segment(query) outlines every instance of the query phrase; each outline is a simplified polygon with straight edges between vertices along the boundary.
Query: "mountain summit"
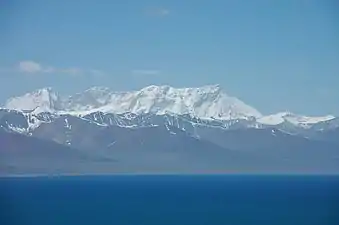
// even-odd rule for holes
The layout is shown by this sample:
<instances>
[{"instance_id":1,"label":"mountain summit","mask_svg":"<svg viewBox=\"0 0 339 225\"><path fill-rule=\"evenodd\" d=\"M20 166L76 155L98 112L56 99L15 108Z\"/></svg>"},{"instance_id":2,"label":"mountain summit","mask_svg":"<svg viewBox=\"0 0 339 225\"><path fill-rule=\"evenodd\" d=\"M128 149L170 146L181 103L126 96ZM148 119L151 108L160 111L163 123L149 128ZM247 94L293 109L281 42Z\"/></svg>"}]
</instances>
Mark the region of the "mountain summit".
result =
<instances>
[{"instance_id":1,"label":"mountain summit","mask_svg":"<svg viewBox=\"0 0 339 225\"><path fill-rule=\"evenodd\" d=\"M85 114L97 111L113 113L122 113L129 112L137 114L152 113L160 115L170 113L181 115L188 114L192 116L207 119L213 118L226 120L231 119L245 119L253 117L257 118L262 116L259 111L236 98L228 95L219 85L210 85L194 88L175 88L165 85L161 86L151 85L140 90L127 92L116 92L104 87L94 87L80 93L66 97L60 96L50 88L44 88L22 96L9 99L6 103L5 108L20 110L37 110L39 113L43 111L61 113L80 114Z\"/></svg>"},{"instance_id":2,"label":"mountain summit","mask_svg":"<svg viewBox=\"0 0 339 225\"><path fill-rule=\"evenodd\" d=\"M52 88L48 87L49 88L44 88L36 90L30 93L24 94L23 96L10 98L5 104L5 108L12 109L16 110L33 111L36 113L43 112L52 112L60 110L62 107L62 100L60 97Z\"/></svg>"}]
</instances>

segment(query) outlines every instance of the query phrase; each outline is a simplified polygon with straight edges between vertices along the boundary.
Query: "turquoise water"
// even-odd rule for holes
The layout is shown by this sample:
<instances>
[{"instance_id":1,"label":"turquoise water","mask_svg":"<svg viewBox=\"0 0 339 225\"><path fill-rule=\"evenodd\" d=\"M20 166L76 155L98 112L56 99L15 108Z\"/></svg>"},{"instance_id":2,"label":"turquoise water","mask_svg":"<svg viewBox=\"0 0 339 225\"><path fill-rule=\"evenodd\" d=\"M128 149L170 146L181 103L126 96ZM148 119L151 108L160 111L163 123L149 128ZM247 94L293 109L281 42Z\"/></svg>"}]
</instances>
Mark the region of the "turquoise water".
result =
<instances>
[{"instance_id":1,"label":"turquoise water","mask_svg":"<svg viewBox=\"0 0 339 225\"><path fill-rule=\"evenodd\" d=\"M97 224L102 225L108 224L121 225L234 225L278 225L283 224L294 225L316 225L339 224L339 177L333 176L102 176L92 177L81 176L83 177L37 178L0 178L0 225L8 224L55 225Z\"/></svg>"}]
</instances>

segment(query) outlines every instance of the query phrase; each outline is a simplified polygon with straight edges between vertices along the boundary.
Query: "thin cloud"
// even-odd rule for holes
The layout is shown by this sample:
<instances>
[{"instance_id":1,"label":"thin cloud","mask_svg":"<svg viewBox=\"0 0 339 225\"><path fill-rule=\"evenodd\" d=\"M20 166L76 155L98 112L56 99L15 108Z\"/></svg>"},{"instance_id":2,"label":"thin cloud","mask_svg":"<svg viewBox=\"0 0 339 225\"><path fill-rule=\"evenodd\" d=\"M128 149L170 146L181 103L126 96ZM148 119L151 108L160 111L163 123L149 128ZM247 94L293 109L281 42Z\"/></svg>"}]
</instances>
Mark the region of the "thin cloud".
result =
<instances>
[{"instance_id":1,"label":"thin cloud","mask_svg":"<svg viewBox=\"0 0 339 225\"><path fill-rule=\"evenodd\" d=\"M11 68L0 68L0 73L13 73L17 72L28 75L49 74L63 74L71 76L89 75L96 76L105 76L106 73L100 70L94 69L83 69L78 67L60 68L55 67L51 66L42 65L41 63L35 61L29 60L26 60L18 62L16 66Z\"/></svg>"},{"instance_id":2,"label":"thin cloud","mask_svg":"<svg viewBox=\"0 0 339 225\"><path fill-rule=\"evenodd\" d=\"M136 75L156 75L160 74L160 71L158 70L132 70L132 73Z\"/></svg>"},{"instance_id":3,"label":"thin cloud","mask_svg":"<svg viewBox=\"0 0 339 225\"><path fill-rule=\"evenodd\" d=\"M160 16L168 16L170 13L171 12L167 9L162 8L158 9L155 13Z\"/></svg>"},{"instance_id":4,"label":"thin cloud","mask_svg":"<svg viewBox=\"0 0 339 225\"><path fill-rule=\"evenodd\" d=\"M150 16L159 17L165 17L170 15L170 10L166 8L159 7L157 8L151 8L146 11L146 14Z\"/></svg>"},{"instance_id":5,"label":"thin cloud","mask_svg":"<svg viewBox=\"0 0 339 225\"><path fill-rule=\"evenodd\" d=\"M36 73L43 72L44 69L42 67L39 63L32 61L20 61L18 67L20 72L27 73Z\"/></svg>"},{"instance_id":6,"label":"thin cloud","mask_svg":"<svg viewBox=\"0 0 339 225\"><path fill-rule=\"evenodd\" d=\"M76 67L73 68L61 69L60 72L66 74L73 76L78 76L84 74L84 71L82 69L78 68L74 68Z\"/></svg>"}]
</instances>

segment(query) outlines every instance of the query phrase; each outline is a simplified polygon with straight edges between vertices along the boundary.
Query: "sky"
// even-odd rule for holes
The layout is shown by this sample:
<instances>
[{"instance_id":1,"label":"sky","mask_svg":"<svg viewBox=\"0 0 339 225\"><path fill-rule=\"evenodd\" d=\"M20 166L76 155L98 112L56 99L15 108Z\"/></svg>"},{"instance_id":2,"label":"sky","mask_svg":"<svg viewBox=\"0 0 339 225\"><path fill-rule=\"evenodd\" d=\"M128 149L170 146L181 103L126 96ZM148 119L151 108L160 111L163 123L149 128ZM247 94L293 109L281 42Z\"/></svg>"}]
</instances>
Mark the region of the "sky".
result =
<instances>
[{"instance_id":1,"label":"sky","mask_svg":"<svg viewBox=\"0 0 339 225\"><path fill-rule=\"evenodd\" d=\"M89 0L85 1L53 0L0 0L0 102L4 103L7 98L45 87L51 87L63 94L73 94L93 86L105 86L117 91L128 90L136 90L149 85L170 85L176 87L195 87L219 83L228 95L235 96L264 114L268 114L286 111L313 116L329 114L339 115L339 2L335 0L197 0L169 0L165 1L145 0Z\"/></svg>"}]
</instances>

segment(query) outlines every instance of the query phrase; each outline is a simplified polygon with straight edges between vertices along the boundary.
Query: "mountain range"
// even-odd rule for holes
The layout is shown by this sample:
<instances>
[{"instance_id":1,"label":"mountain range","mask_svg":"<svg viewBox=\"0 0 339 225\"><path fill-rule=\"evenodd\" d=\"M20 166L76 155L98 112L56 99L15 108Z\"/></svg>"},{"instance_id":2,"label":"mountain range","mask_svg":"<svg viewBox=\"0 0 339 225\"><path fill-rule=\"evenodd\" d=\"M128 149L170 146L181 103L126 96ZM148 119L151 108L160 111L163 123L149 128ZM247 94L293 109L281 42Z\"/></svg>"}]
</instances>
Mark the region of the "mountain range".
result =
<instances>
[{"instance_id":1,"label":"mountain range","mask_svg":"<svg viewBox=\"0 0 339 225\"><path fill-rule=\"evenodd\" d=\"M197 88L175 88L168 86L153 86L136 91L124 92L115 92L103 87L94 87L71 96L61 96L50 88L46 88L8 99L0 110L0 147L1 151L0 173L4 175L10 174L85 173L235 173L339 173L339 118L329 115L318 117L301 116L288 112L283 112L272 115L264 115L253 107L234 97L230 96L218 85L210 85Z\"/></svg>"}]
</instances>

